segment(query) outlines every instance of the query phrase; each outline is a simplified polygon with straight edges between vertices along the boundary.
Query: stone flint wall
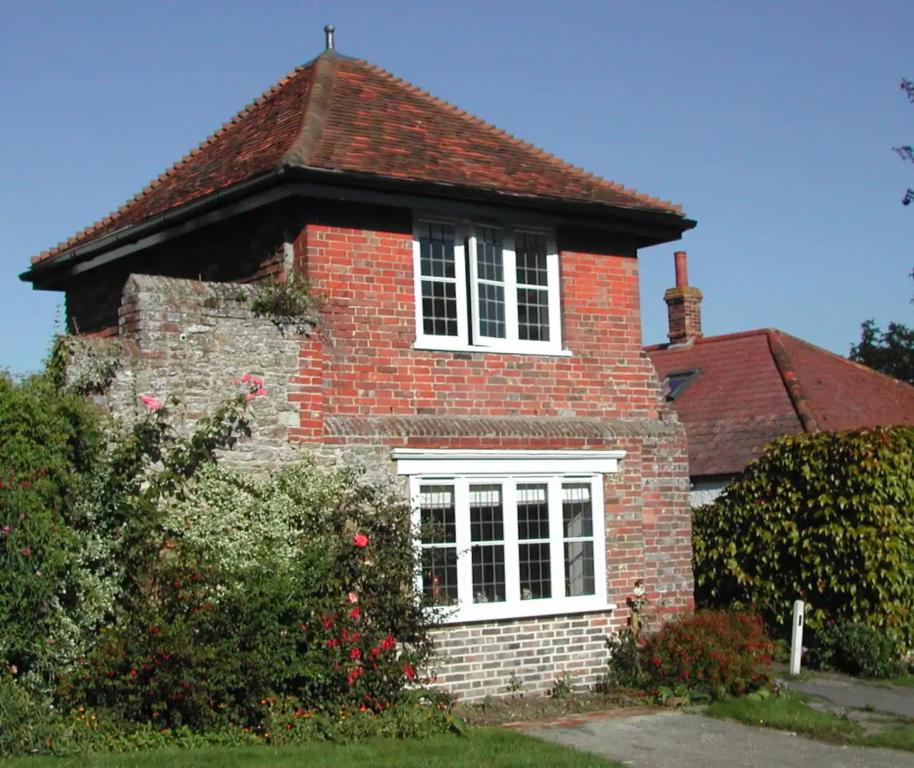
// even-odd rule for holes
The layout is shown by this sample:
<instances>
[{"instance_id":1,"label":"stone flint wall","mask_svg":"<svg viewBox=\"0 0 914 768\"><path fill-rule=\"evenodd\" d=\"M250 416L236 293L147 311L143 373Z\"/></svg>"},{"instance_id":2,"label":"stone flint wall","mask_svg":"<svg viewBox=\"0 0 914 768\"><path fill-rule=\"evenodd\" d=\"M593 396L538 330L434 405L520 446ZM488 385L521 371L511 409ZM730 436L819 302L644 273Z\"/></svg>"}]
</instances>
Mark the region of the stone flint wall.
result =
<instances>
[{"instance_id":1,"label":"stone flint wall","mask_svg":"<svg viewBox=\"0 0 914 768\"><path fill-rule=\"evenodd\" d=\"M302 457L300 448L288 440L289 429L300 424L297 404L289 402L289 382L298 370L301 336L295 328L282 328L271 320L255 316L251 309L254 287L247 285L205 282L156 276L131 275L124 286L117 337L83 340L85 354L74 355L70 376L91 376L91 367L106 359L116 359L119 365L111 387L101 399L114 416L129 422L143 409L138 397L149 394L164 402L173 395L181 401L173 410L177 426L189 427L239 390L238 379L248 371L263 377L269 394L252 402L252 434L223 457L225 462L261 473Z\"/></svg>"}]
</instances>

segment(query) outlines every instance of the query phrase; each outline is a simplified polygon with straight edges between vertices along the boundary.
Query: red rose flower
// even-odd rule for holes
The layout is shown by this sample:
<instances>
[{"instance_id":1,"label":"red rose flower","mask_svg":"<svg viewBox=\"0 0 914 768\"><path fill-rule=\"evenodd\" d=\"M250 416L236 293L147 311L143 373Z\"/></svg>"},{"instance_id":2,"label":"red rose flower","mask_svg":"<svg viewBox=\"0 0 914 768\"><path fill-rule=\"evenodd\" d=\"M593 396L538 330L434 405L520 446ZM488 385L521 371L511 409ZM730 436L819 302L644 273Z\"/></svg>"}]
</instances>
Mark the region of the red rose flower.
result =
<instances>
[{"instance_id":1,"label":"red rose flower","mask_svg":"<svg viewBox=\"0 0 914 768\"><path fill-rule=\"evenodd\" d=\"M353 537L352 542L355 547L359 548L363 548L367 546L369 541L367 536L361 533L356 533Z\"/></svg>"}]
</instances>

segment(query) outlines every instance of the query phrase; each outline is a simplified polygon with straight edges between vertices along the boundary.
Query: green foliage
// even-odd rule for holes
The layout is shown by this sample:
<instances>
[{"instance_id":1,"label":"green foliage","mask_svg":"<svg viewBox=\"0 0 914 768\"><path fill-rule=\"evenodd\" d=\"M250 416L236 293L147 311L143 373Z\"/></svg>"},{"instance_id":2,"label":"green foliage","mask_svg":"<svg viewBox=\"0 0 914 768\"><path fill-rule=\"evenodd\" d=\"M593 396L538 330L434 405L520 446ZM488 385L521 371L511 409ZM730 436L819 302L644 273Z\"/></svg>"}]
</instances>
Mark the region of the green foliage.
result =
<instances>
[{"instance_id":1,"label":"green foliage","mask_svg":"<svg viewBox=\"0 0 914 768\"><path fill-rule=\"evenodd\" d=\"M570 698L574 693L574 684L573 675L568 672L563 672L555 681L550 691L550 695L553 699L560 700Z\"/></svg>"},{"instance_id":2,"label":"green foliage","mask_svg":"<svg viewBox=\"0 0 914 768\"><path fill-rule=\"evenodd\" d=\"M623 688L629 688L636 689L645 687L649 681L649 676L643 668L641 662L641 654L637 637L629 626L622 630L608 635L606 639L609 656L605 684L608 689Z\"/></svg>"},{"instance_id":3,"label":"green foliage","mask_svg":"<svg viewBox=\"0 0 914 768\"><path fill-rule=\"evenodd\" d=\"M862 623L841 621L842 622L827 622L816 634L816 646L813 652L813 659L818 665L833 668L852 675L873 678L889 678L901 674L903 666L900 660L901 650L897 641L893 637Z\"/></svg>"},{"instance_id":4,"label":"green foliage","mask_svg":"<svg viewBox=\"0 0 914 768\"><path fill-rule=\"evenodd\" d=\"M368 735L417 735L448 726L449 708L419 689L418 670L430 656L429 619L415 590L415 552L408 508L392 489L370 485L351 471L325 472L307 463L258 482L215 466L215 456L248 430L246 409L250 399L267 394L259 377L245 374L241 389L187 435L172 428L169 405L142 395L145 411L128 427L100 428L85 402L58 373L19 384L0 379L0 423L11 437L0 449L4 472L0 484L0 556L6 572L0 592L0 717L25 720L21 728L5 729L1 751L58 751L180 744L210 738L274 741ZM308 710L307 723L297 724L298 713Z\"/></svg>"},{"instance_id":5,"label":"green foliage","mask_svg":"<svg viewBox=\"0 0 914 768\"><path fill-rule=\"evenodd\" d=\"M20 753L44 753L56 751L69 745L70 741L65 723L41 695L30 691L17 679L4 670L0 670L0 757Z\"/></svg>"},{"instance_id":6,"label":"green foliage","mask_svg":"<svg viewBox=\"0 0 914 768\"><path fill-rule=\"evenodd\" d=\"M307 320L316 306L316 300L310 292L310 286L307 280L298 277L288 280L272 281L258 285L251 307L255 315L267 317L278 321L299 320Z\"/></svg>"},{"instance_id":7,"label":"green foliage","mask_svg":"<svg viewBox=\"0 0 914 768\"><path fill-rule=\"evenodd\" d=\"M861 622L899 639L909 649L914 643L914 455L914 427L897 428L783 437L772 444L716 502L693 513L693 544L697 602L707 606L751 606L762 613L769 625L779 626L786 635L793 600L805 600L807 626L816 632L829 620Z\"/></svg>"},{"instance_id":8,"label":"green foliage","mask_svg":"<svg viewBox=\"0 0 914 768\"><path fill-rule=\"evenodd\" d=\"M694 614L666 624L657 632L645 637L640 649L641 667L645 670L651 685L676 691L677 687L689 693L701 692L712 698L719 698L748 692L767 682L767 668L770 663L772 647L759 618L752 615L719 611L699 611Z\"/></svg>"},{"instance_id":9,"label":"green foliage","mask_svg":"<svg viewBox=\"0 0 914 768\"><path fill-rule=\"evenodd\" d=\"M70 500L79 496L99 460L101 432L96 414L82 397L58 386L51 374L41 374L16 382L0 374L0 500L0 646L0 669L12 670L18 680L35 690L48 691L60 669L73 661L77 652L73 624L80 616L82 594L78 564L81 551L81 531L72 525Z\"/></svg>"},{"instance_id":10,"label":"green foliage","mask_svg":"<svg viewBox=\"0 0 914 768\"><path fill-rule=\"evenodd\" d=\"M711 703L705 711L708 716L732 719L751 725L785 730L831 740L840 739L857 740L863 734L860 726L845 717L840 717L832 713L811 708L801 697L787 692L780 695L765 695L760 691L755 694Z\"/></svg>"},{"instance_id":11,"label":"green foliage","mask_svg":"<svg viewBox=\"0 0 914 768\"><path fill-rule=\"evenodd\" d=\"M871 320L867 320L861 326L861 341L851 347L850 359L863 364L875 370L914 385L914 330L902 324L890 322L884 332Z\"/></svg>"}]
</instances>

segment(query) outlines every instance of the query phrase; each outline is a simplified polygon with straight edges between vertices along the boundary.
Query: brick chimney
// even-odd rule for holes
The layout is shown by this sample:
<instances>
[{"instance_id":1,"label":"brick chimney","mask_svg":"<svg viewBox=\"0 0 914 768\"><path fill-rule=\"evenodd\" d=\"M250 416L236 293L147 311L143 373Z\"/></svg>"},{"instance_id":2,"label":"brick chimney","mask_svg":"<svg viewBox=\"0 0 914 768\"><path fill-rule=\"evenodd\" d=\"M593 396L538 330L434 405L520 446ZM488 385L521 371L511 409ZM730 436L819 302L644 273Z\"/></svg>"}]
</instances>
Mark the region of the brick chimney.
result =
<instances>
[{"instance_id":1,"label":"brick chimney","mask_svg":"<svg viewBox=\"0 0 914 768\"><path fill-rule=\"evenodd\" d=\"M703 297L700 289L688 285L687 262L687 254L683 250L674 253L676 281L675 287L665 290L664 299L668 306L668 320L669 330L668 335L671 345L687 345L702 336L700 305Z\"/></svg>"}]
</instances>

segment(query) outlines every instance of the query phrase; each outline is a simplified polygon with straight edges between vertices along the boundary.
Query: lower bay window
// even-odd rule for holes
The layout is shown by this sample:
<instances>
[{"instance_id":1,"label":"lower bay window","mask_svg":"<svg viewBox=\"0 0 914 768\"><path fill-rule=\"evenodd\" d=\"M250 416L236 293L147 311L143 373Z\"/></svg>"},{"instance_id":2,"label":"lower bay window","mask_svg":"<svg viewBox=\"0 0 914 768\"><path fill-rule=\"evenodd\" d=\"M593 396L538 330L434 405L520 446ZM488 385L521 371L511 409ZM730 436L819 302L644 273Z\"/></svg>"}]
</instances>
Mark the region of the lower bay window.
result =
<instances>
[{"instance_id":1,"label":"lower bay window","mask_svg":"<svg viewBox=\"0 0 914 768\"><path fill-rule=\"evenodd\" d=\"M414 451L400 448L394 452L399 474L409 476L413 519L421 555L421 588L428 602L442 606L445 621L471 621L607 609L603 498L603 474L617 471L620 451Z\"/></svg>"}]
</instances>

